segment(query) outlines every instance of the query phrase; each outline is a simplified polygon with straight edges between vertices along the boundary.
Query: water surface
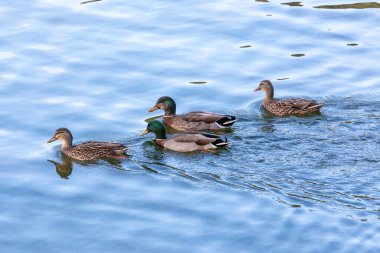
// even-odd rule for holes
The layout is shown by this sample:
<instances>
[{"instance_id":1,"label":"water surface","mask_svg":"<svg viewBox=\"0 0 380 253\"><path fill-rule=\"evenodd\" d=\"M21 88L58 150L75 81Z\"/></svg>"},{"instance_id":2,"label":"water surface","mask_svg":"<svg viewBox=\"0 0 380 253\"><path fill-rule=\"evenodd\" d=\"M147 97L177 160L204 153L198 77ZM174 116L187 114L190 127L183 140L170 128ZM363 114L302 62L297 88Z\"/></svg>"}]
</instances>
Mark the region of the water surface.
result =
<instances>
[{"instance_id":1,"label":"water surface","mask_svg":"<svg viewBox=\"0 0 380 253\"><path fill-rule=\"evenodd\" d=\"M0 162L0 252L252 252L253 248L265 252L379 252L380 230L380 194L379 149L380 95L379 57L380 15L374 3L354 4L343 1L312 1L287 3L283 1L137 1L106 0L94 2L37 0L8 2L0 7L1 24L0 77ZM146 112L162 94L176 99L178 112L201 110L235 114L239 119L232 131L224 133L231 143L229 148L213 153L178 154L155 147L149 135L143 138L137 135L146 128L145 119L161 114ZM58 127L67 127L73 132L76 142L88 140L118 141L130 146L126 160L102 160L91 163L80 163L61 156L58 143L45 144ZM278 97L300 96L314 98L326 104L319 116L277 118L269 116L259 107L264 94L252 92L263 79L273 80Z\"/></svg>"}]
</instances>

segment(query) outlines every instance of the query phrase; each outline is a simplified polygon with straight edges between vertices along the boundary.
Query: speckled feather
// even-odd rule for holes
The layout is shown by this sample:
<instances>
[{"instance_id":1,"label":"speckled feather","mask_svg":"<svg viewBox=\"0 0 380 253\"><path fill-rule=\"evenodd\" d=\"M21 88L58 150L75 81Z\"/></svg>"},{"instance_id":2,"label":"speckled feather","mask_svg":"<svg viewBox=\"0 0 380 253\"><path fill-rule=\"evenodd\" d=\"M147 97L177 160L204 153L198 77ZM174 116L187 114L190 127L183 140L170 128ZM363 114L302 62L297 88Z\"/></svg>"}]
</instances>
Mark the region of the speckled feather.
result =
<instances>
[{"instance_id":1,"label":"speckled feather","mask_svg":"<svg viewBox=\"0 0 380 253\"><path fill-rule=\"evenodd\" d=\"M75 159L82 160L92 160L100 158L113 157L122 156L127 149L127 147L122 144L118 143L106 142L88 141L71 147L63 148L62 151L64 154Z\"/></svg>"},{"instance_id":2,"label":"speckled feather","mask_svg":"<svg viewBox=\"0 0 380 253\"><path fill-rule=\"evenodd\" d=\"M292 98L290 99L281 100L279 99L274 99L267 101L264 100L263 104L264 108L275 115L279 116L296 115L305 115L307 114L319 112L321 107L324 105L313 100L302 99L298 98Z\"/></svg>"},{"instance_id":3,"label":"speckled feather","mask_svg":"<svg viewBox=\"0 0 380 253\"><path fill-rule=\"evenodd\" d=\"M263 107L268 111L277 116L297 115L300 116L308 114L313 113L319 112L323 104L317 102L313 100L304 99L300 98L278 99L274 98L274 88L270 80L263 80L255 90L256 92L261 90L265 92L265 98L263 101Z\"/></svg>"}]
</instances>

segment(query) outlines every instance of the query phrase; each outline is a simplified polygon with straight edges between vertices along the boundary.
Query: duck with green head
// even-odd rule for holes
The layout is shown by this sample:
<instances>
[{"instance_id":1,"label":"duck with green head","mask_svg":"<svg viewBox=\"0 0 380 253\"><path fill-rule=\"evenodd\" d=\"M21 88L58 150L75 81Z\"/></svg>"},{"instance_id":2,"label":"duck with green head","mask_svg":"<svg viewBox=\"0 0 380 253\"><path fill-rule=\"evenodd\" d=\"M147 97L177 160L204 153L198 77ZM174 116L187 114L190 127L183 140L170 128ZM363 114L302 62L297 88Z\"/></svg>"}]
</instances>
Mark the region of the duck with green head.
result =
<instances>
[{"instance_id":1,"label":"duck with green head","mask_svg":"<svg viewBox=\"0 0 380 253\"><path fill-rule=\"evenodd\" d=\"M161 109L165 111L165 115L163 116L163 120L165 124L177 130L182 131L186 131L193 130L191 131L214 130L218 130L231 127L236 120L235 116L213 113L211 112L195 111L184 114L178 115L176 113L176 103L172 98L167 96L163 96L158 99L155 106L152 107L148 112L152 112L158 109Z\"/></svg>"},{"instance_id":2,"label":"duck with green head","mask_svg":"<svg viewBox=\"0 0 380 253\"><path fill-rule=\"evenodd\" d=\"M322 103L319 103L313 100L304 99L300 98L278 99L274 98L274 89L272 83L268 80L263 80L255 90L255 92L261 90L265 92L265 97L263 101L263 107L268 111L273 114L277 116L286 116L291 115L300 116L312 113L318 113L323 105Z\"/></svg>"},{"instance_id":3,"label":"duck with green head","mask_svg":"<svg viewBox=\"0 0 380 253\"><path fill-rule=\"evenodd\" d=\"M60 128L56 130L54 136L46 143L50 143L58 140L62 141L61 152L69 157L79 160L87 161L96 159L101 158L124 158L127 147L120 143L108 142L89 141L81 143L77 145L72 145L73 137L70 131L66 128Z\"/></svg>"},{"instance_id":4,"label":"duck with green head","mask_svg":"<svg viewBox=\"0 0 380 253\"><path fill-rule=\"evenodd\" d=\"M179 152L191 152L199 150L204 151L214 150L220 147L223 147L228 145L227 139L223 139L216 135L200 133L191 133L176 135L173 137L167 139L165 129L161 122L155 120L150 122L149 122L146 129L141 135L142 136L151 132L157 136L154 141L157 145L167 149Z\"/></svg>"}]
</instances>

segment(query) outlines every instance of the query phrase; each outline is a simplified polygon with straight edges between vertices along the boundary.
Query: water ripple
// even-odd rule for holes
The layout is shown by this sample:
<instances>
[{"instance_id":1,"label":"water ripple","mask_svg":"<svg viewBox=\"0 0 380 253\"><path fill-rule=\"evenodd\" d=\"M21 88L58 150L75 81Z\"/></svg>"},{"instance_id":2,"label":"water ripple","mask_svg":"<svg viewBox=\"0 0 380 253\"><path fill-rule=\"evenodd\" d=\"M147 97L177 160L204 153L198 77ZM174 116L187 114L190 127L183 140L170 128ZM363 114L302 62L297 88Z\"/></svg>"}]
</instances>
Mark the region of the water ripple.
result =
<instances>
[{"instance_id":1,"label":"water ripple","mask_svg":"<svg viewBox=\"0 0 380 253\"><path fill-rule=\"evenodd\" d=\"M100 1L81 5L78 0L58 1L13 1L0 8L1 22L0 80L0 139L1 181L0 192L0 251L5 252L167 252L246 252L256 247L268 252L377 252L379 239L379 151L380 87L379 67L380 49L378 41L380 16L374 8L378 3L347 4L343 0L327 6L323 1L315 0L306 2L252 1L161 1L151 2ZM233 130L222 133L231 141L231 146L215 153L178 154L156 147L149 137L143 138L137 134L147 127L145 120L158 115L146 112L162 94L176 99L178 112L201 110L235 114L239 120ZM46 142L58 127L71 128L77 143L88 140L115 141L124 143L129 147L127 160L103 160L85 164L60 155L58 144L49 146ZM273 80L278 98L296 96L314 98L325 103L321 114L304 117L275 118L260 107L263 94L251 92L263 78Z\"/></svg>"}]
</instances>

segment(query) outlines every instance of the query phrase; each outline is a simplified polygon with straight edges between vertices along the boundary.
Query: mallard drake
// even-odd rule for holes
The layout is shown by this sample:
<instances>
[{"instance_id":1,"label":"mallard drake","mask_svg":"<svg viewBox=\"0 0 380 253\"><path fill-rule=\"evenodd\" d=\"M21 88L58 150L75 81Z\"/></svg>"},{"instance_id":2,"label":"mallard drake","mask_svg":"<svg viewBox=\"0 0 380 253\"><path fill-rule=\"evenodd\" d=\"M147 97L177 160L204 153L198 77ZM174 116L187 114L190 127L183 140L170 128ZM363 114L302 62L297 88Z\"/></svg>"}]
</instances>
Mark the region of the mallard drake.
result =
<instances>
[{"instance_id":1,"label":"mallard drake","mask_svg":"<svg viewBox=\"0 0 380 253\"><path fill-rule=\"evenodd\" d=\"M218 130L226 128L231 127L236 120L235 116L219 114L215 113L199 111L195 111L180 115L176 115L176 105L175 101L171 98L167 96L163 96L158 99L155 106L153 106L148 112L152 112L158 109L161 109L165 111L165 115L163 116L163 120L165 124L177 130L182 131L191 131L214 130Z\"/></svg>"},{"instance_id":2,"label":"mallard drake","mask_svg":"<svg viewBox=\"0 0 380 253\"><path fill-rule=\"evenodd\" d=\"M61 151L64 154L72 158L79 160L94 160L100 158L105 158L109 157L114 158L119 158L124 157L127 147L120 143L106 142L89 141L73 146L72 143L73 137L70 131L66 128L60 128L56 130L54 136L46 143L50 143L54 141L59 140L62 142Z\"/></svg>"},{"instance_id":3,"label":"mallard drake","mask_svg":"<svg viewBox=\"0 0 380 253\"><path fill-rule=\"evenodd\" d=\"M140 135L142 136L151 132L155 133L156 137L154 141L157 145L162 147L168 149L179 152L191 152L199 150L205 151L210 150L214 150L219 147L223 147L228 145L227 138L222 139L216 135L200 133L189 133L177 135L171 138L166 139L166 134L165 129L162 123L155 120L148 123L146 130Z\"/></svg>"},{"instance_id":4,"label":"mallard drake","mask_svg":"<svg viewBox=\"0 0 380 253\"><path fill-rule=\"evenodd\" d=\"M323 104L317 102L313 100L309 100L300 98L278 99L274 98L274 89L272 83L268 80L262 80L255 92L262 90L266 93L266 97L263 101L263 107L268 111L273 114L277 116L297 115L301 116L302 115L319 112Z\"/></svg>"}]
</instances>

